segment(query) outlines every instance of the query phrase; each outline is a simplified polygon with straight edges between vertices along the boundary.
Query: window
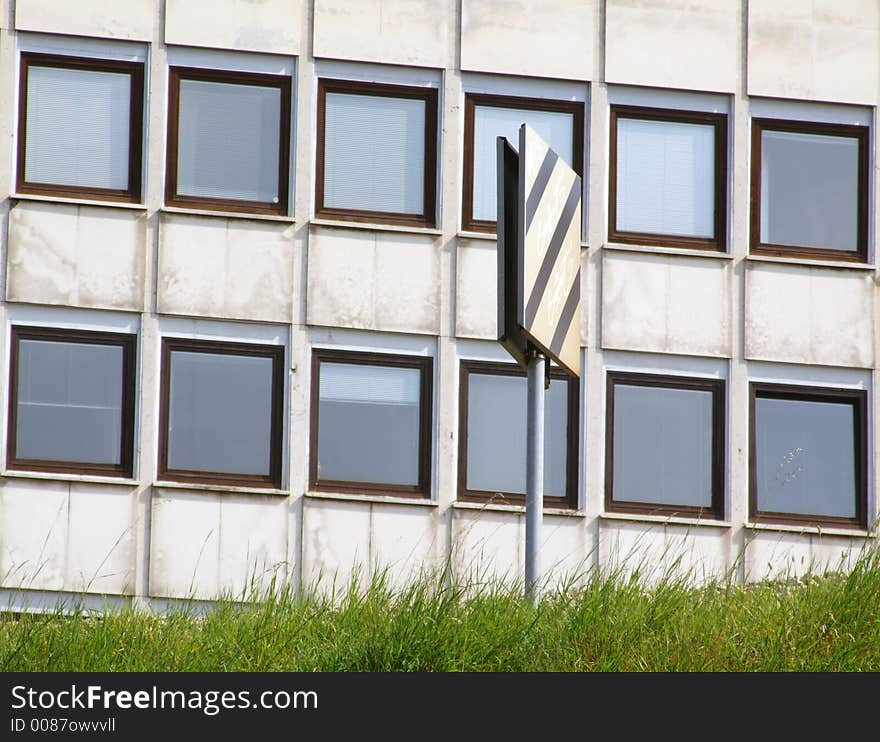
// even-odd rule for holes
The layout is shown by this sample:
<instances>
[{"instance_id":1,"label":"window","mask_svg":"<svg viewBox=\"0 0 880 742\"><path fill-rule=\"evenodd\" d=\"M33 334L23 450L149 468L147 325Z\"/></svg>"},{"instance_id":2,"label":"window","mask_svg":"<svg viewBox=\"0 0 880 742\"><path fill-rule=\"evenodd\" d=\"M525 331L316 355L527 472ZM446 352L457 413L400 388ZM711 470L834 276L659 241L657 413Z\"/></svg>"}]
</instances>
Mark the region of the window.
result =
<instances>
[{"instance_id":1,"label":"window","mask_svg":"<svg viewBox=\"0 0 880 742\"><path fill-rule=\"evenodd\" d=\"M345 492L378 492L386 494L430 496L430 454L432 414L432 359L424 357L371 354L318 349L313 351L310 483L312 488Z\"/></svg>"},{"instance_id":2,"label":"window","mask_svg":"<svg viewBox=\"0 0 880 742\"><path fill-rule=\"evenodd\" d=\"M459 442L459 499L480 501L493 500L506 504L525 504L526 480L526 415L527 387L526 376L516 365L462 360L460 383ZM551 372L550 386L545 395L544 502L548 506L576 508L577 504L578 382L555 367Z\"/></svg>"},{"instance_id":3,"label":"window","mask_svg":"<svg viewBox=\"0 0 880 742\"><path fill-rule=\"evenodd\" d=\"M238 486L281 487L281 468L284 385L284 350L283 346L246 344L172 338L165 338L163 342L160 405L160 433L159 478L175 481Z\"/></svg>"},{"instance_id":4,"label":"window","mask_svg":"<svg viewBox=\"0 0 880 742\"><path fill-rule=\"evenodd\" d=\"M166 203L175 206L286 215L288 208L291 79L287 76L173 67L170 71Z\"/></svg>"},{"instance_id":5,"label":"window","mask_svg":"<svg viewBox=\"0 0 880 742\"><path fill-rule=\"evenodd\" d=\"M571 168L582 175L584 115L582 102L574 102L477 94L467 94L465 98L464 162L462 207L463 211L462 229L486 232L495 232L497 201L496 162L496 138L503 135L518 148L518 132L521 124L528 123Z\"/></svg>"},{"instance_id":6,"label":"window","mask_svg":"<svg viewBox=\"0 0 880 742\"><path fill-rule=\"evenodd\" d=\"M609 372L607 377L606 428L606 509L612 511L702 517L709 515L721 520L724 514L724 384L723 380L616 372Z\"/></svg>"},{"instance_id":7,"label":"window","mask_svg":"<svg viewBox=\"0 0 880 742\"><path fill-rule=\"evenodd\" d=\"M610 240L625 243L719 250L724 251L726 242L727 178L727 116L722 114L622 106L611 106L610 175Z\"/></svg>"},{"instance_id":8,"label":"window","mask_svg":"<svg viewBox=\"0 0 880 742\"><path fill-rule=\"evenodd\" d=\"M752 382L750 398L750 518L758 522L776 522L811 525L867 527L867 435L866 430L867 400L865 391L793 386Z\"/></svg>"},{"instance_id":9,"label":"window","mask_svg":"<svg viewBox=\"0 0 880 742\"><path fill-rule=\"evenodd\" d=\"M318 82L316 204L316 215L320 217L383 222L413 226L434 227L436 222L437 89L322 79Z\"/></svg>"},{"instance_id":10,"label":"window","mask_svg":"<svg viewBox=\"0 0 880 742\"><path fill-rule=\"evenodd\" d=\"M78 331L43 327L13 326L11 336L10 383L7 464L9 469L132 477L133 464L136 336L128 334Z\"/></svg>"},{"instance_id":11,"label":"window","mask_svg":"<svg viewBox=\"0 0 880 742\"><path fill-rule=\"evenodd\" d=\"M20 96L17 165L17 191L22 193L134 202L141 200L142 131L143 125L143 63L21 53Z\"/></svg>"},{"instance_id":12,"label":"window","mask_svg":"<svg viewBox=\"0 0 880 742\"><path fill-rule=\"evenodd\" d=\"M860 261L867 261L868 197L868 127L755 118L752 125L751 250L756 253Z\"/></svg>"}]
</instances>

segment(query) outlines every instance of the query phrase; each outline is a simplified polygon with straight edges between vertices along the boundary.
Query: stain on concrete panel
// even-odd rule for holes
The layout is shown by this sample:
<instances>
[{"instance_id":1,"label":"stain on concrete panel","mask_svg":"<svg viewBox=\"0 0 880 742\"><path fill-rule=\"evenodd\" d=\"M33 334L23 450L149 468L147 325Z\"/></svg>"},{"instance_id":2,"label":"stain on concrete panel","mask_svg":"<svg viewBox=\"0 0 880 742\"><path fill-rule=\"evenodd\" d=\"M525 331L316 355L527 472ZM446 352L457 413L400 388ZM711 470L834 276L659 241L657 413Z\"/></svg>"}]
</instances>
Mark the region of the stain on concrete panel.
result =
<instances>
[{"instance_id":1,"label":"stain on concrete panel","mask_svg":"<svg viewBox=\"0 0 880 742\"><path fill-rule=\"evenodd\" d=\"M353 503L330 500L309 499L304 503L303 520L303 585L305 590L314 589L325 595L340 595L352 584L364 585L369 580L370 566L370 505L365 503Z\"/></svg>"},{"instance_id":2,"label":"stain on concrete panel","mask_svg":"<svg viewBox=\"0 0 880 742\"><path fill-rule=\"evenodd\" d=\"M21 201L10 212L6 300L83 307L142 311L146 233L146 217L144 212L107 208Z\"/></svg>"},{"instance_id":3,"label":"stain on concrete panel","mask_svg":"<svg viewBox=\"0 0 880 742\"><path fill-rule=\"evenodd\" d=\"M79 0L72 2L65 0L15 0L15 26L17 30L35 31L59 34L148 41L152 39L154 5L157 0L126 0L122 2L107 2L103 0Z\"/></svg>"},{"instance_id":4,"label":"stain on concrete panel","mask_svg":"<svg viewBox=\"0 0 880 742\"><path fill-rule=\"evenodd\" d=\"M449 36L452 31L453 4L434 0L327 0L316 0L314 10L314 57L321 57L442 68L453 67L455 60L449 57Z\"/></svg>"},{"instance_id":5,"label":"stain on concrete panel","mask_svg":"<svg viewBox=\"0 0 880 742\"><path fill-rule=\"evenodd\" d=\"M302 0L166 0L165 43L171 44L296 55L301 51L300 29L302 24Z\"/></svg>"},{"instance_id":6,"label":"stain on concrete panel","mask_svg":"<svg viewBox=\"0 0 880 742\"><path fill-rule=\"evenodd\" d=\"M459 239L458 243L456 289L456 336L463 337L488 339L497 340L497 243L481 240L469 240Z\"/></svg>"},{"instance_id":7,"label":"stain on concrete panel","mask_svg":"<svg viewBox=\"0 0 880 742\"><path fill-rule=\"evenodd\" d=\"M463 70L580 80L593 80L595 0L584 0L574 3L567 0L543 0L539 3L526 0L462 0L461 37L461 66ZM536 39L552 39L552 43L536 43Z\"/></svg>"}]
</instances>

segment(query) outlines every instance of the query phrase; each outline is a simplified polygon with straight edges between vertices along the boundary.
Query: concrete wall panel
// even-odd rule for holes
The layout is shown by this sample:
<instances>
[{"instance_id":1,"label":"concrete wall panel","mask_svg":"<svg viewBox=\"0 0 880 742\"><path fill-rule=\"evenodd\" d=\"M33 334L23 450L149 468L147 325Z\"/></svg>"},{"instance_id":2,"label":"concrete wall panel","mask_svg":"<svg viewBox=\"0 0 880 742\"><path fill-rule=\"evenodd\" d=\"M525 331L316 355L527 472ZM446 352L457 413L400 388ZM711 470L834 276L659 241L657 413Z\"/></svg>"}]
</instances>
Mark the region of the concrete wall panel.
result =
<instances>
[{"instance_id":1,"label":"concrete wall panel","mask_svg":"<svg viewBox=\"0 0 880 742\"><path fill-rule=\"evenodd\" d=\"M582 518L545 515L543 519L541 545L541 561L542 569L547 576L550 585L562 586L581 583L595 563L594 545L586 529Z\"/></svg>"},{"instance_id":2,"label":"concrete wall panel","mask_svg":"<svg viewBox=\"0 0 880 742\"><path fill-rule=\"evenodd\" d=\"M735 92L740 39L740 0L702 0L696 3L691 0L606 0L606 78L608 82L696 90Z\"/></svg>"},{"instance_id":3,"label":"concrete wall panel","mask_svg":"<svg viewBox=\"0 0 880 742\"><path fill-rule=\"evenodd\" d=\"M704 584L712 580L725 580L732 565L729 535L727 529L694 527L681 525L667 525L665 529L665 544L667 558L678 563L676 573L696 584Z\"/></svg>"},{"instance_id":4,"label":"concrete wall panel","mask_svg":"<svg viewBox=\"0 0 880 742\"><path fill-rule=\"evenodd\" d=\"M458 243L456 287L456 317L455 332L458 337L480 338L493 340L497 339L497 249L495 243L482 240L468 240L460 239Z\"/></svg>"},{"instance_id":5,"label":"concrete wall panel","mask_svg":"<svg viewBox=\"0 0 880 742\"><path fill-rule=\"evenodd\" d=\"M101 0L79 0L75 3L68 0L15 0L15 26L17 30L35 31L60 34L146 41L152 39L154 0L126 0L122 2L105 2Z\"/></svg>"},{"instance_id":6,"label":"concrete wall panel","mask_svg":"<svg viewBox=\"0 0 880 742\"><path fill-rule=\"evenodd\" d=\"M437 583L437 573L443 562L446 544L446 532L442 527L436 508L384 505L373 505L371 520L371 560L377 568L387 570L386 574L390 584L399 588L409 581L418 579L420 574L427 575L432 585Z\"/></svg>"},{"instance_id":7,"label":"concrete wall panel","mask_svg":"<svg viewBox=\"0 0 880 742\"><path fill-rule=\"evenodd\" d=\"M771 531L758 531L751 534L745 550L745 577L747 581L757 581L766 579L793 578L802 576L810 571L812 559L809 535Z\"/></svg>"},{"instance_id":8,"label":"concrete wall panel","mask_svg":"<svg viewBox=\"0 0 880 742\"><path fill-rule=\"evenodd\" d=\"M353 2L346 0L316 0L314 10L314 57L321 57L439 68L451 67L455 62L448 57L449 36L452 31L452 3L433 0L360 0Z\"/></svg>"},{"instance_id":9,"label":"concrete wall panel","mask_svg":"<svg viewBox=\"0 0 880 742\"><path fill-rule=\"evenodd\" d=\"M138 211L97 207L21 201L11 210L9 220L9 239L6 294L9 301L139 311L143 309L143 289L146 240L146 214Z\"/></svg>"},{"instance_id":10,"label":"concrete wall panel","mask_svg":"<svg viewBox=\"0 0 880 742\"><path fill-rule=\"evenodd\" d=\"M300 30L302 23L302 0L166 0L165 43L171 44L295 55L301 52Z\"/></svg>"},{"instance_id":11,"label":"concrete wall panel","mask_svg":"<svg viewBox=\"0 0 880 742\"><path fill-rule=\"evenodd\" d=\"M369 581L370 569L370 504L354 503L331 500L307 499L303 507L303 560L302 577L304 589L316 589L321 593L338 595L345 592L352 582L362 585Z\"/></svg>"},{"instance_id":12,"label":"concrete wall panel","mask_svg":"<svg viewBox=\"0 0 880 742\"><path fill-rule=\"evenodd\" d=\"M664 525L612 520L600 521L598 551L601 574L605 577L611 576L616 579L627 579L633 575L637 575L649 585L659 580L672 565L667 558L664 529Z\"/></svg>"},{"instance_id":13,"label":"concrete wall panel","mask_svg":"<svg viewBox=\"0 0 880 742\"><path fill-rule=\"evenodd\" d=\"M233 319L290 322L293 297L293 228L290 224L172 214L164 214L160 230L158 294L158 312L163 313Z\"/></svg>"},{"instance_id":14,"label":"concrete wall panel","mask_svg":"<svg viewBox=\"0 0 880 742\"><path fill-rule=\"evenodd\" d=\"M492 511L470 510L461 509L453 511L452 533L453 550L452 563L458 577L464 582L493 585L500 583L512 584L523 580L523 569L524 519L520 514Z\"/></svg>"},{"instance_id":15,"label":"concrete wall panel","mask_svg":"<svg viewBox=\"0 0 880 742\"><path fill-rule=\"evenodd\" d=\"M880 70L880 6L873 0L814 0L808 3L797 0L749 0L748 9L748 93L757 95L851 103L876 104Z\"/></svg>"},{"instance_id":16,"label":"concrete wall panel","mask_svg":"<svg viewBox=\"0 0 880 742\"><path fill-rule=\"evenodd\" d=\"M874 288L872 276L862 271L850 271L789 265L749 264L746 271L745 356L750 359L851 367L870 368L874 361Z\"/></svg>"},{"instance_id":17,"label":"concrete wall panel","mask_svg":"<svg viewBox=\"0 0 880 742\"><path fill-rule=\"evenodd\" d=\"M628 350L725 357L731 354L729 318L730 286L730 266L728 261L716 261L703 258L608 251L604 254L602 276L602 347L610 349Z\"/></svg>"},{"instance_id":18,"label":"concrete wall panel","mask_svg":"<svg viewBox=\"0 0 880 742\"><path fill-rule=\"evenodd\" d=\"M462 0L461 39L461 66L463 70L590 81L595 73L593 68L596 8L594 0L573 3L568 0L544 0L538 3L521 0Z\"/></svg>"},{"instance_id":19,"label":"concrete wall panel","mask_svg":"<svg viewBox=\"0 0 880 742\"><path fill-rule=\"evenodd\" d=\"M309 239L307 323L317 325L432 334L440 333L440 268L438 238L428 235L329 228L312 225Z\"/></svg>"}]
</instances>

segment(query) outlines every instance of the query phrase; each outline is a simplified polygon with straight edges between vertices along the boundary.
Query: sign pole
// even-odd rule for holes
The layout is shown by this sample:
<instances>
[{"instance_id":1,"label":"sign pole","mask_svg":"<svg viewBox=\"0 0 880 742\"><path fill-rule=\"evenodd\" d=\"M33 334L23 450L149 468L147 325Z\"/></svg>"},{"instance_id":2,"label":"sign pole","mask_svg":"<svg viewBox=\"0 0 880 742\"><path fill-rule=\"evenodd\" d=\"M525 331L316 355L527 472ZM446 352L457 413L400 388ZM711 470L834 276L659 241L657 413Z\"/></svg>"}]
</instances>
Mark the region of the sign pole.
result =
<instances>
[{"instance_id":1,"label":"sign pole","mask_svg":"<svg viewBox=\"0 0 880 742\"><path fill-rule=\"evenodd\" d=\"M527 598L536 608L540 600L540 543L543 506L544 462L544 414L545 372L546 358L541 352L534 352L529 359L527 386L527 449L526 474L527 480L526 503L526 522L525 585Z\"/></svg>"}]
</instances>

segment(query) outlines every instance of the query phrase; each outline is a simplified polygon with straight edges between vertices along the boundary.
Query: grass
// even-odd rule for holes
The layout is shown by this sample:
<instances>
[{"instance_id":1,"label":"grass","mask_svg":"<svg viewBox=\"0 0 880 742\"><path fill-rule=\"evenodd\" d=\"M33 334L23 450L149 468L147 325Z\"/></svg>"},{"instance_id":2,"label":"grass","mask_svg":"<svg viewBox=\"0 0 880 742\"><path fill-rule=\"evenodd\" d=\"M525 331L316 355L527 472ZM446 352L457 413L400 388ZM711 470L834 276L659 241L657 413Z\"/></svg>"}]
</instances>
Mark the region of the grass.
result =
<instances>
[{"instance_id":1,"label":"grass","mask_svg":"<svg viewBox=\"0 0 880 742\"><path fill-rule=\"evenodd\" d=\"M46 614L0 614L0 671L880 671L880 550L867 551L850 570L738 586L730 579L694 588L685 576L666 575L648 585L639 575L595 574L547 593L536 608L528 604L517 589L500 584L459 581L446 572L395 590L381 573L368 585L332 598L313 591L299 598L282 588L259 600L244 602L222 601L205 614L196 610L193 602L162 616L125 610L96 615Z\"/></svg>"}]
</instances>

